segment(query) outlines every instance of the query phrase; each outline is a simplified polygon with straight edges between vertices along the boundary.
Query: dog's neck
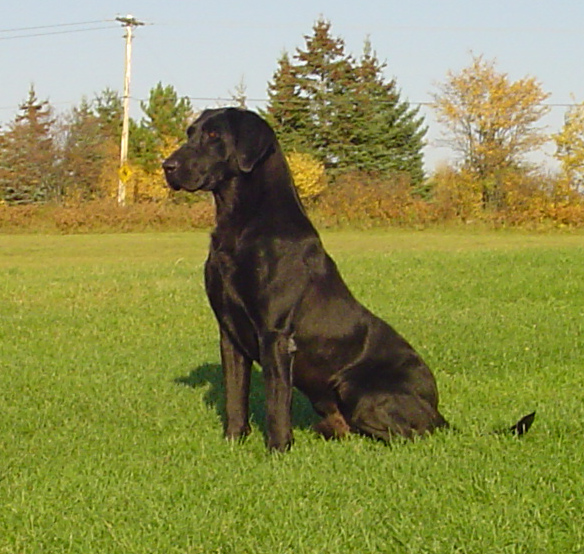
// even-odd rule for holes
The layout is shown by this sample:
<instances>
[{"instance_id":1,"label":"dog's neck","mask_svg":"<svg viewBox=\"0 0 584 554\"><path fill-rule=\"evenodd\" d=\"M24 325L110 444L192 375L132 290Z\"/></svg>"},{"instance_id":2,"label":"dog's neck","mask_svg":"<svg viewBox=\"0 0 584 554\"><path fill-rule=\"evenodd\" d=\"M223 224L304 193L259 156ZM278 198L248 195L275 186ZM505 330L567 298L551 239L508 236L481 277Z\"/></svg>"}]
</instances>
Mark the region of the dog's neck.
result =
<instances>
[{"instance_id":1,"label":"dog's neck","mask_svg":"<svg viewBox=\"0 0 584 554\"><path fill-rule=\"evenodd\" d=\"M216 235L220 234L224 238L226 233L232 234L235 239L244 229L249 229L252 221L255 229L260 232L264 229L270 231L271 235L285 235L292 229L310 234L316 233L304 210L294 186L290 171L281 150L278 148L266 158L249 174L242 173L229 180L213 191L216 209Z\"/></svg>"}]
</instances>

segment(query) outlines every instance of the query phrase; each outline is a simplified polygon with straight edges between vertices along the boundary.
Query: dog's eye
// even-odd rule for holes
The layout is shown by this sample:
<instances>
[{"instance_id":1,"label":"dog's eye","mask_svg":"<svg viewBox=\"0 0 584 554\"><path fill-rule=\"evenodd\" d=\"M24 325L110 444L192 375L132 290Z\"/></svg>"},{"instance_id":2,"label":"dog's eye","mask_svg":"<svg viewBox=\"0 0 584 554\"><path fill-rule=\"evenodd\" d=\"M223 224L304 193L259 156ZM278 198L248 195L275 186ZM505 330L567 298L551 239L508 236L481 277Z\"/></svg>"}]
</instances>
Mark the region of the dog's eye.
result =
<instances>
[{"instance_id":1,"label":"dog's eye","mask_svg":"<svg viewBox=\"0 0 584 554\"><path fill-rule=\"evenodd\" d=\"M214 129L203 129L203 136L207 139L215 139L219 137L219 133L218 132L213 130Z\"/></svg>"}]
</instances>

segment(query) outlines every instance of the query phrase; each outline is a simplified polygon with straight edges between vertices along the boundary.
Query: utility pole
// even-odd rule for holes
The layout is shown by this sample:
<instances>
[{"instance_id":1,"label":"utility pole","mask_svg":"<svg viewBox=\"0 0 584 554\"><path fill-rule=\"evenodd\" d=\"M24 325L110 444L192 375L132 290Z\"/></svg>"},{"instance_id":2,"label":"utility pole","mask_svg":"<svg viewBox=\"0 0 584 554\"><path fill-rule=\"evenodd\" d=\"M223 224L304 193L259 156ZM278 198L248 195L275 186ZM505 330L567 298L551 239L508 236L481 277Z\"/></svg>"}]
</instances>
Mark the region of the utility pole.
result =
<instances>
[{"instance_id":1,"label":"utility pole","mask_svg":"<svg viewBox=\"0 0 584 554\"><path fill-rule=\"evenodd\" d=\"M122 24L125 29L125 64L124 79L123 102L123 120L120 153L120 174L119 178L117 200L119 205L125 205L126 195L126 182L128 178L127 160L128 150L129 128L129 114L130 92L132 40L134 27L144 25L144 23L139 21L131 15L123 17L119 16L114 19Z\"/></svg>"}]
</instances>

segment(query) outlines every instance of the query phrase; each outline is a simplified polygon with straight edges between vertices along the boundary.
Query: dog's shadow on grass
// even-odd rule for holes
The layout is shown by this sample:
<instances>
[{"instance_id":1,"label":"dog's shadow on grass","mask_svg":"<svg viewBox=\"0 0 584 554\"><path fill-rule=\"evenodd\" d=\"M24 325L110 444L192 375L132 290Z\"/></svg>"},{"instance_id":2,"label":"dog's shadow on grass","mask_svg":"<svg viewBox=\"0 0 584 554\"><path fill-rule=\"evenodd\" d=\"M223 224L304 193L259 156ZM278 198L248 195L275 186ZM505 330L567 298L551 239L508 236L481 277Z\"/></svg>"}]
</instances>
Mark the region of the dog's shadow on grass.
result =
<instances>
[{"instance_id":1,"label":"dog's shadow on grass","mask_svg":"<svg viewBox=\"0 0 584 554\"><path fill-rule=\"evenodd\" d=\"M201 387L208 388L204 398L207 405L216 410L225 424L226 418L222 368L220 364L212 363L205 363L192 370L187 376L176 378L175 383L197 389ZM249 405L250 422L261 430L264 435L266 434L266 405L263 379L260 371L255 366L252 370ZM292 423L294 428L307 429L316 422L318 418L308 400L296 390L294 390L292 404Z\"/></svg>"}]
</instances>

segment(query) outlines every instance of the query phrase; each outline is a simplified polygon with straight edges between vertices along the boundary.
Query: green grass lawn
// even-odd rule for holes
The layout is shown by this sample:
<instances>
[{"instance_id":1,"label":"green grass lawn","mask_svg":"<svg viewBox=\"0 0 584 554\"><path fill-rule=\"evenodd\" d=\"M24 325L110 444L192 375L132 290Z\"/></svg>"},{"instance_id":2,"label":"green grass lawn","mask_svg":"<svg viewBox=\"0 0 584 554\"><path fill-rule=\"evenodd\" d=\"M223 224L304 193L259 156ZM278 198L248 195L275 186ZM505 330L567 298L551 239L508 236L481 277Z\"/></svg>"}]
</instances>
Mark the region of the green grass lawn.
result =
<instances>
[{"instance_id":1,"label":"green grass lawn","mask_svg":"<svg viewBox=\"0 0 584 554\"><path fill-rule=\"evenodd\" d=\"M341 442L324 442L309 430L314 419L309 406L299 395L294 400L295 447L286 455L268 455L263 443L264 410L261 374L255 371L251 407L254 432L242 446L221 439L223 404L216 326L204 294L202 270L208 241L207 233L81 236L0 236L0 553L119 553L350 554L369 553L570 554L584 551L584 235L389 231L385 232L328 232L322 237L356 296L405 335L435 371L441 393L441 411L462 433L447 432L413 443L388 446L357 436ZM537 420L524 440L489 433L536 408Z\"/></svg>"}]
</instances>

